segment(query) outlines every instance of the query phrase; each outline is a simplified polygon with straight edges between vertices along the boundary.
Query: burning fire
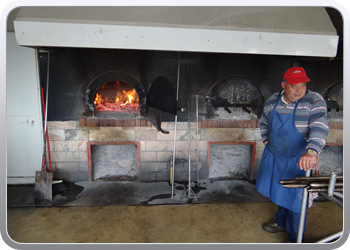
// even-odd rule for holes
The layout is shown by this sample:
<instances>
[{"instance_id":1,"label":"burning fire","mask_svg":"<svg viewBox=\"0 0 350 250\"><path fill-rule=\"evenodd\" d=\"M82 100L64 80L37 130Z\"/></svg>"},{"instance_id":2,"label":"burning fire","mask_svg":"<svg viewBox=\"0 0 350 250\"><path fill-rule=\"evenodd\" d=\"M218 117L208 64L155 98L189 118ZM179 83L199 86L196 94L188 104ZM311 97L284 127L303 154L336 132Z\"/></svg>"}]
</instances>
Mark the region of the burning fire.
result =
<instances>
[{"instance_id":1,"label":"burning fire","mask_svg":"<svg viewBox=\"0 0 350 250\"><path fill-rule=\"evenodd\" d=\"M133 112L138 110L138 106L139 98L134 88L133 90L127 91L123 90L122 92L118 92L118 93L114 100L102 97L102 93L101 95L97 93L95 98L94 103L96 106L96 110L101 111L118 111L129 112Z\"/></svg>"}]
</instances>

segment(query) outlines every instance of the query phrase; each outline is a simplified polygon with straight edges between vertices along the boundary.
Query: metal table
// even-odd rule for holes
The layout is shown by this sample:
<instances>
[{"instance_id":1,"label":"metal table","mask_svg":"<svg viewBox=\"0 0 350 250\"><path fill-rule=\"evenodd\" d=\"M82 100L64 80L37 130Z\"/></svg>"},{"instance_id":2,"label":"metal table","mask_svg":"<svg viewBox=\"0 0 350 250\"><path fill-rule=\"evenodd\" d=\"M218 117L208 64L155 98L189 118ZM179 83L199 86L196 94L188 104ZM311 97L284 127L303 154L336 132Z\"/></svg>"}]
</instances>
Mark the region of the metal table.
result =
<instances>
[{"instance_id":1,"label":"metal table","mask_svg":"<svg viewBox=\"0 0 350 250\"><path fill-rule=\"evenodd\" d=\"M282 180L279 182L283 187L290 188L303 188L303 193L299 224L298 234L297 239L297 243L301 243L303 235L303 230L305 222L306 209L308 205L309 192L317 192L343 209L343 193L342 195L343 187L343 176L337 176L334 172L329 176L310 177L311 170L306 171L305 177L298 177L291 180ZM324 243L329 242L338 238L343 234L343 230L318 241L315 243Z\"/></svg>"}]
</instances>

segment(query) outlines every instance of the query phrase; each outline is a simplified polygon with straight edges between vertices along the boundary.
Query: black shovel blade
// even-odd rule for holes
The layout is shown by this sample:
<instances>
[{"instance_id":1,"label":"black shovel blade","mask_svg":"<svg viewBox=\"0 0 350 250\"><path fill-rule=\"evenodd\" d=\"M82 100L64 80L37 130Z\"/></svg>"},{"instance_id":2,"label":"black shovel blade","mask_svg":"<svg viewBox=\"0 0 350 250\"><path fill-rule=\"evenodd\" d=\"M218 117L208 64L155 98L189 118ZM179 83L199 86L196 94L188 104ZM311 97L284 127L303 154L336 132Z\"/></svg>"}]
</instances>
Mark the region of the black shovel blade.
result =
<instances>
[{"instance_id":1,"label":"black shovel blade","mask_svg":"<svg viewBox=\"0 0 350 250\"><path fill-rule=\"evenodd\" d=\"M168 78L166 78L162 76L158 76L153 82L150 89L148 94L147 95L147 106L150 107L154 108L173 115L177 115L177 103L175 95L171 85L167 79Z\"/></svg>"},{"instance_id":2,"label":"black shovel blade","mask_svg":"<svg viewBox=\"0 0 350 250\"><path fill-rule=\"evenodd\" d=\"M36 171L35 182L34 195L34 199L38 201L48 201L52 202L52 185L53 173L45 171Z\"/></svg>"}]
</instances>

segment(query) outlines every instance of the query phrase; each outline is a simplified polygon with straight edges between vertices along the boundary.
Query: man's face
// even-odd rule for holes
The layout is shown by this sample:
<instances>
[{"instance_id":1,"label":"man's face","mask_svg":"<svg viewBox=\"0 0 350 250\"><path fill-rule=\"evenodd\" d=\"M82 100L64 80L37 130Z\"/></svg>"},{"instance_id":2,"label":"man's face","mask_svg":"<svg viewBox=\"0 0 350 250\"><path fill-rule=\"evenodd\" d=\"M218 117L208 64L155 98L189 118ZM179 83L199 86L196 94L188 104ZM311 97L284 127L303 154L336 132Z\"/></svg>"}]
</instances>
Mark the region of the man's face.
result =
<instances>
[{"instance_id":1,"label":"man's face","mask_svg":"<svg viewBox=\"0 0 350 250\"><path fill-rule=\"evenodd\" d=\"M294 101L296 101L300 99L305 95L307 88L307 84L305 83L300 83L292 85L287 82L282 81L282 87L285 91L284 97L287 102L290 103Z\"/></svg>"}]
</instances>

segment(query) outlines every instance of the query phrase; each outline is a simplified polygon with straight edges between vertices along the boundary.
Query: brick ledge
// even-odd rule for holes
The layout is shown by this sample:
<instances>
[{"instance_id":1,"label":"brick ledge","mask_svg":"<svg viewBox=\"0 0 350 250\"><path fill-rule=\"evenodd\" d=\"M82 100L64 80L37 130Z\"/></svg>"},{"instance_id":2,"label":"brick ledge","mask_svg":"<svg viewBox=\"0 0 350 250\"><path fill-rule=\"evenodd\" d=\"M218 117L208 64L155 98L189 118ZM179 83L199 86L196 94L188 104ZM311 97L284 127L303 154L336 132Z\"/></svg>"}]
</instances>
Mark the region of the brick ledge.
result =
<instances>
[{"instance_id":1,"label":"brick ledge","mask_svg":"<svg viewBox=\"0 0 350 250\"><path fill-rule=\"evenodd\" d=\"M145 119L114 119L94 118L80 118L80 126L85 127L151 127L152 125L150 122Z\"/></svg>"},{"instance_id":2,"label":"brick ledge","mask_svg":"<svg viewBox=\"0 0 350 250\"><path fill-rule=\"evenodd\" d=\"M203 120L201 123L202 128L260 128L259 121L257 120ZM331 129L343 129L343 121L328 121L330 130Z\"/></svg>"},{"instance_id":3,"label":"brick ledge","mask_svg":"<svg viewBox=\"0 0 350 250\"><path fill-rule=\"evenodd\" d=\"M203 120L201 124L202 128L259 128L259 121L257 120Z\"/></svg>"},{"instance_id":4,"label":"brick ledge","mask_svg":"<svg viewBox=\"0 0 350 250\"><path fill-rule=\"evenodd\" d=\"M80 118L80 126L85 127L151 127L152 125L148 120L144 119L116 119L94 118ZM260 128L259 120L201 120L201 128ZM329 129L343 129L343 121L329 121Z\"/></svg>"}]
</instances>

